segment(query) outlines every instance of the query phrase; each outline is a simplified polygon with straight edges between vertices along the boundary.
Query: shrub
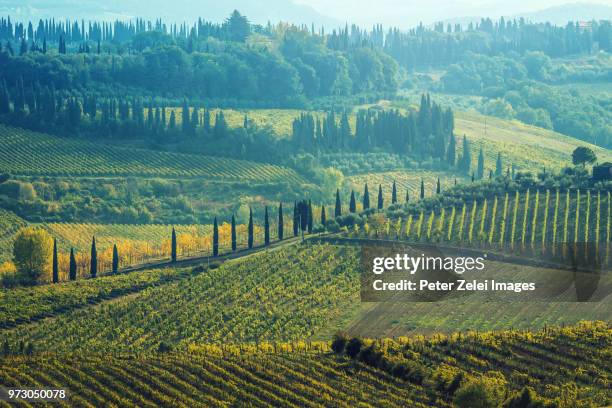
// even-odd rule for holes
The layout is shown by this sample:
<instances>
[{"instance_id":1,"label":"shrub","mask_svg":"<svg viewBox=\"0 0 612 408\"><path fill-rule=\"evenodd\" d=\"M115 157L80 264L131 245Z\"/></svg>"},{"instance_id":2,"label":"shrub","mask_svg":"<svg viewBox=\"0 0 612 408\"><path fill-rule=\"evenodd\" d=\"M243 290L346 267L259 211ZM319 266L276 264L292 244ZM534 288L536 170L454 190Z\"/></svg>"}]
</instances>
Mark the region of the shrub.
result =
<instances>
[{"instance_id":1,"label":"shrub","mask_svg":"<svg viewBox=\"0 0 612 408\"><path fill-rule=\"evenodd\" d=\"M356 358L360 351L363 345L363 343L361 339L355 337L355 338L350 339L346 345L346 352L347 356L353 359Z\"/></svg>"},{"instance_id":2,"label":"shrub","mask_svg":"<svg viewBox=\"0 0 612 408\"><path fill-rule=\"evenodd\" d=\"M347 335L343 333L337 333L336 335L335 333L331 346L332 350L337 354L342 354L344 351L347 344L349 340Z\"/></svg>"},{"instance_id":3,"label":"shrub","mask_svg":"<svg viewBox=\"0 0 612 408\"><path fill-rule=\"evenodd\" d=\"M497 406L492 392L488 388L484 382L480 381L471 382L460 388L457 392L453 401L459 408L493 408Z\"/></svg>"}]
</instances>

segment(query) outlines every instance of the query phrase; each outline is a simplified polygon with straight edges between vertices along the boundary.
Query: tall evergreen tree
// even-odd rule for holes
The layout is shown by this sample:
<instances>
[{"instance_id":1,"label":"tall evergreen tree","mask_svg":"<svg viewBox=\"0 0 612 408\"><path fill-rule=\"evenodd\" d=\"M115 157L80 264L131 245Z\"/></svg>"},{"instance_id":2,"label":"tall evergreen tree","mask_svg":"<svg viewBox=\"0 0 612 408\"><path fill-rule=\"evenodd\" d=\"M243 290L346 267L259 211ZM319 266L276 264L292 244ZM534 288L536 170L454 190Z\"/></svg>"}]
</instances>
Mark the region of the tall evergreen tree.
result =
<instances>
[{"instance_id":1,"label":"tall evergreen tree","mask_svg":"<svg viewBox=\"0 0 612 408\"><path fill-rule=\"evenodd\" d=\"M176 263L177 259L177 240L175 228L173 226L172 230L171 239L171 261Z\"/></svg>"},{"instance_id":2,"label":"tall evergreen tree","mask_svg":"<svg viewBox=\"0 0 612 408\"><path fill-rule=\"evenodd\" d=\"M253 209L249 208L249 212L248 231L248 247L249 249L253 248L254 242L254 232L253 215L252 210Z\"/></svg>"},{"instance_id":3,"label":"tall evergreen tree","mask_svg":"<svg viewBox=\"0 0 612 408\"><path fill-rule=\"evenodd\" d=\"M298 210L298 205L294 200L293 215L293 231L294 237L297 237L299 233L299 229L300 221Z\"/></svg>"},{"instance_id":4,"label":"tall evergreen tree","mask_svg":"<svg viewBox=\"0 0 612 408\"><path fill-rule=\"evenodd\" d=\"M470 174L472 164L471 153L471 149L469 145L469 143L465 135L463 137L463 151L461 159L460 168L461 171L465 174Z\"/></svg>"},{"instance_id":5,"label":"tall evergreen tree","mask_svg":"<svg viewBox=\"0 0 612 408\"><path fill-rule=\"evenodd\" d=\"M424 181L425 180L421 179L420 190L420 198L422 201L425 197L425 192Z\"/></svg>"},{"instance_id":6,"label":"tall evergreen tree","mask_svg":"<svg viewBox=\"0 0 612 408\"><path fill-rule=\"evenodd\" d=\"M95 237L93 237L92 240L90 259L90 274L93 279L97 276L97 253Z\"/></svg>"},{"instance_id":7,"label":"tall evergreen tree","mask_svg":"<svg viewBox=\"0 0 612 408\"><path fill-rule=\"evenodd\" d=\"M339 189L337 189L336 195L335 210L334 215L336 218L341 216L342 214L342 210L340 196Z\"/></svg>"},{"instance_id":8,"label":"tall evergreen tree","mask_svg":"<svg viewBox=\"0 0 612 408\"><path fill-rule=\"evenodd\" d=\"M440 194L441 192L441 188L440 179L438 176L436 186L436 194Z\"/></svg>"},{"instance_id":9,"label":"tall evergreen tree","mask_svg":"<svg viewBox=\"0 0 612 408\"><path fill-rule=\"evenodd\" d=\"M321 207L321 225L325 226L326 224L326 211L324 203Z\"/></svg>"},{"instance_id":10,"label":"tall evergreen tree","mask_svg":"<svg viewBox=\"0 0 612 408\"><path fill-rule=\"evenodd\" d=\"M477 179L479 179L479 180L484 178L484 168L485 164L484 153L482 148L481 146L478 158L477 175Z\"/></svg>"},{"instance_id":11,"label":"tall evergreen tree","mask_svg":"<svg viewBox=\"0 0 612 408\"><path fill-rule=\"evenodd\" d=\"M52 269L52 277L53 283L58 283L59 281L58 257L57 248L57 241L58 240L54 239L53 244L53 248Z\"/></svg>"},{"instance_id":12,"label":"tall evergreen tree","mask_svg":"<svg viewBox=\"0 0 612 408\"><path fill-rule=\"evenodd\" d=\"M264 217L264 244L265 246L269 246L270 242L270 228L268 211L268 207L266 206L265 206Z\"/></svg>"},{"instance_id":13,"label":"tall evergreen tree","mask_svg":"<svg viewBox=\"0 0 612 408\"><path fill-rule=\"evenodd\" d=\"M283 208L282 203L283 202L279 203L278 216L278 237L279 241L283 240L284 236L284 227Z\"/></svg>"},{"instance_id":14,"label":"tall evergreen tree","mask_svg":"<svg viewBox=\"0 0 612 408\"><path fill-rule=\"evenodd\" d=\"M392 186L392 204L397 204L397 189L395 180L394 179Z\"/></svg>"},{"instance_id":15,"label":"tall evergreen tree","mask_svg":"<svg viewBox=\"0 0 612 408\"><path fill-rule=\"evenodd\" d=\"M355 213L356 211L356 200L355 196L354 191L351 191L350 201L349 206L349 212L351 213Z\"/></svg>"},{"instance_id":16,"label":"tall evergreen tree","mask_svg":"<svg viewBox=\"0 0 612 408\"><path fill-rule=\"evenodd\" d=\"M409 196L409 191L407 188L405 198L405 203L408 204L410 199Z\"/></svg>"},{"instance_id":17,"label":"tall evergreen tree","mask_svg":"<svg viewBox=\"0 0 612 408\"><path fill-rule=\"evenodd\" d=\"M307 229L309 234L311 234L313 231L313 223L314 219L313 214L312 203L310 199L308 202L308 220Z\"/></svg>"},{"instance_id":18,"label":"tall evergreen tree","mask_svg":"<svg viewBox=\"0 0 612 408\"><path fill-rule=\"evenodd\" d=\"M69 279L73 281L76 280L77 276L77 265L75 256L73 248L72 247L70 251L69 272Z\"/></svg>"},{"instance_id":19,"label":"tall evergreen tree","mask_svg":"<svg viewBox=\"0 0 612 408\"><path fill-rule=\"evenodd\" d=\"M363 203L363 210L366 210L370 208L370 199L368 187L367 183L366 183L364 188Z\"/></svg>"},{"instance_id":20,"label":"tall evergreen tree","mask_svg":"<svg viewBox=\"0 0 612 408\"><path fill-rule=\"evenodd\" d=\"M213 227L213 257L217 257L219 254L219 233L217 217L214 218Z\"/></svg>"},{"instance_id":21,"label":"tall evergreen tree","mask_svg":"<svg viewBox=\"0 0 612 408\"><path fill-rule=\"evenodd\" d=\"M447 162L450 167L454 167L456 163L456 139L453 133L451 133L449 144L447 152Z\"/></svg>"},{"instance_id":22,"label":"tall evergreen tree","mask_svg":"<svg viewBox=\"0 0 612 408\"><path fill-rule=\"evenodd\" d=\"M232 214L231 223L231 245L232 251L236 251L237 247L237 242L236 225L236 221L235 216L236 215Z\"/></svg>"},{"instance_id":23,"label":"tall evergreen tree","mask_svg":"<svg viewBox=\"0 0 612 408\"><path fill-rule=\"evenodd\" d=\"M378 209L381 210L384 208L384 201L383 196L382 187L379 183L378 200Z\"/></svg>"},{"instance_id":24,"label":"tall evergreen tree","mask_svg":"<svg viewBox=\"0 0 612 408\"><path fill-rule=\"evenodd\" d=\"M118 249L116 245L116 244L113 245L112 262L112 271L113 273L117 273L119 268L119 258Z\"/></svg>"},{"instance_id":25,"label":"tall evergreen tree","mask_svg":"<svg viewBox=\"0 0 612 408\"><path fill-rule=\"evenodd\" d=\"M503 173L503 166L502 161L501 152L499 152L497 158L495 176L498 177L502 177Z\"/></svg>"}]
</instances>

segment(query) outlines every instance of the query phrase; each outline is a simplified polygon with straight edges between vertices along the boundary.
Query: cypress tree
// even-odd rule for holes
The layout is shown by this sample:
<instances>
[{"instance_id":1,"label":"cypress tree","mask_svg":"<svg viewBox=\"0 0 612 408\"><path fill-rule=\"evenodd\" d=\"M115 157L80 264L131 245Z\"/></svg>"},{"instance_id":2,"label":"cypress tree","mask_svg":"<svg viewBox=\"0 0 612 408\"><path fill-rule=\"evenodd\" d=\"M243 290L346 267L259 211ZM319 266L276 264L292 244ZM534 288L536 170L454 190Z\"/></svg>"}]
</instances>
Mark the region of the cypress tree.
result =
<instances>
[{"instance_id":1,"label":"cypress tree","mask_svg":"<svg viewBox=\"0 0 612 408\"><path fill-rule=\"evenodd\" d=\"M236 251L237 245L236 223L236 222L234 213L233 215L232 213L231 224L231 245L232 251Z\"/></svg>"},{"instance_id":2,"label":"cypress tree","mask_svg":"<svg viewBox=\"0 0 612 408\"><path fill-rule=\"evenodd\" d=\"M95 237L94 238L93 236L92 241L90 260L90 273L92 278L95 278L97 275L97 253Z\"/></svg>"},{"instance_id":3,"label":"cypress tree","mask_svg":"<svg viewBox=\"0 0 612 408\"><path fill-rule=\"evenodd\" d=\"M300 220L298 210L298 206L296 202L294 202L293 213L293 231L294 237L297 237L299 233L299 226Z\"/></svg>"},{"instance_id":4,"label":"cypress tree","mask_svg":"<svg viewBox=\"0 0 612 408\"><path fill-rule=\"evenodd\" d=\"M279 241L284 239L284 225L283 210L282 201L279 205L278 214L278 237Z\"/></svg>"},{"instance_id":5,"label":"cypress tree","mask_svg":"<svg viewBox=\"0 0 612 408\"><path fill-rule=\"evenodd\" d=\"M397 204L397 192L396 183L394 179L392 187L392 204Z\"/></svg>"},{"instance_id":6,"label":"cypress tree","mask_svg":"<svg viewBox=\"0 0 612 408\"><path fill-rule=\"evenodd\" d=\"M58 283L59 281L58 259L57 247L57 243L56 239L54 239L53 244L53 248L52 269L52 277L53 283Z\"/></svg>"},{"instance_id":7,"label":"cypress tree","mask_svg":"<svg viewBox=\"0 0 612 408\"><path fill-rule=\"evenodd\" d=\"M366 210L370 208L370 200L368 186L366 182L364 189L363 204L363 209Z\"/></svg>"},{"instance_id":8,"label":"cypress tree","mask_svg":"<svg viewBox=\"0 0 612 408\"><path fill-rule=\"evenodd\" d=\"M490 180L493 179L493 174L494 176L493 170L490 170L489 174L489 178Z\"/></svg>"},{"instance_id":9,"label":"cypress tree","mask_svg":"<svg viewBox=\"0 0 612 408\"><path fill-rule=\"evenodd\" d=\"M321 225L325 226L326 224L326 211L324 203L321 208Z\"/></svg>"},{"instance_id":10,"label":"cypress tree","mask_svg":"<svg viewBox=\"0 0 612 408\"><path fill-rule=\"evenodd\" d=\"M338 188L336 194L335 211L334 215L336 218L341 216L342 214L341 202L340 197L339 190Z\"/></svg>"},{"instance_id":11,"label":"cypress tree","mask_svg":"<svg viewBox=\"0 0 612 408\"><path fill-rule=\"evenodd\" d=\"M213 256L216 257L219 255L219 233L217 217L214 218L213 227Z\"/></svg>"},{"instance_id":12,"label":"cypress tree","mask_svg":"<svg viewBox=\"0 0 612 408\"><path fill-rule=\"evenodd\" d=\"M77 276L77 265L75 257L73 248L72 247L70 251L69 272L69 279L73 281L76 280Z\"/></svg>"},{"instance_id":13,"label":"cypress tree","mask_svg":"<svg viewBox=\"0 0 612 408\"><path fill-rule=\"evenodd\" d=\"M478 158L477 175L477 179L479 179L479 180L484 178L484 164L485 166L484 159L484 155L482 147L481 147Z\"/></svg>"},{"instance_id":14,"label":"cypress tree","mask_svg":"<svg viewBox=\"0 0 612 408\"><path fill-rule=\"evenodd\" d=\"M447 152L447 162L450 167L454 167L456 163L456 141L455 137L453 133L451 133L450 141L449 144Z\"/></svg>"},{"instance_id":15,"label":"cypress tree","mask_svg":"<svg viewBox=\"0 0 612 408\"><path fill-rule=\"evenodd\" d=\"M410 203L409 202L409 190L406 190L405 201L406 204Z\"/></svg>"},{"instance_id":16,"label":"cypress tree","mask_svg":"<svg viewBox=\"0 0 612 408\"><path fill-rule=\"evenodd\" d=\"M265 206L264 219L264 245L267 246L270 244L270 232L269 219L268 210L267 206Z\"/></svg>"},{"instance_id":17,"label":"cypress tree","mask_svg":"<svg viewBox=\"0 0 612 408\"><path fill-rule=\"evenodd\" d=\"M113 273L117 273L118 272L119 264L119 259L118 250L116 245L115 243L113 247L112 262L112 271Z\"/></svg>"},{"instance_id":18,"label":"cypress tree","mask_svg":"<svg viewBox=\"0 0 612 408\"><path fill-rule=\"evenodd\" d=\"M502 161L501 152L499 152L497 158L495 176L497 177L501 177L503 174L503 168Z\"/></svg>"},{"instance_id":19,"label":"cypress tree","mask_svg":"<svg viewBox=\"0 0 612 408\"><path fill-rule=\"evenodd\" d=\"M175 228L173 226L172 230L171 241L171 261L176 263L177 259L177 240Z\"/></svg>"},{"instance_id":20,"label":"cypress tree","mask_svg":"<svg viewBox=\"0 0 612 408\"><path fill-rule=\"evenodd\" d=\"M424 181L425 180L421 179L420 190L420 198L422 201L425 197L425 192Z\"/></svg>"},{"instance_id":21,"label":"cypress tree","mask_svg":"<svg viewBox=\"0 0 612 408\"><path fill-rule=\"evenodd\" d=\"M249 212L248 233L248 247L249 249L253 248L254 240L254 232L253 217L252 210L253 209L249 208Z\"/></svg>"},{"instance_id":22,"label":"cypress tree","mask_svg":"<svg viewBox=\"0 0 612 408\"><path fill-rule=\"evenodd\" d=\"M472 161L471 156L471 152L470 148L469 143L465 135L464 134L463 141L463 155L461 159L461 166L460 170L462 170L465 174L469 174L471 169Z\"/></svg>"},{"instance_id":23,"label":"cypress tree","mask_svg":"<svg viewBox=\"0 0 612 408\"><path fill-rule=\"evenodd\" d=\"M383 209L384 205L383 195L382 188L382 187L379 183L378 200L378 209L381 210Z\"/></svg>"},{"instance_id":24,"label":"cypress tree","mask_svg":"<svg viewBox=\"0 0 612 408\"><path fill-rule=\"evenodd\" d=\"M474 172L472 172L471 177L471 182L473 183L475 180L475 176Z\"/></svg>"},{"instance_id":25,"label":"cypress tree","mask_svg":"<svg viewBox=\"0 0 612 408\"><path fill-rule=\"evenodd\" d=\"M355 213L356 211L356 201L354 191L351 191L350 201L349 206L349 212L351 213Z\"/></svg>"},{"instance_id":26,"label":"cypress tree","mask_svg":"<svg viewBox=\"0 0 612 408\"><path fill-rule=\"evenodd\" d=\"M436 194L440 194L441 192L441 188L440 179L438 176L436 186Z\"/></svg>"},{"instance_id":27,"label":"cypress tree","mask_svg":"<svg viewBox=\"0 0 612 408\"><path fill-rule=\"evenodd\" d=\"M311 200L309 200L308 203L308 220L307 229L309 234L311 234L313 230L313 213Z\"/></svg>"}]
</instances>

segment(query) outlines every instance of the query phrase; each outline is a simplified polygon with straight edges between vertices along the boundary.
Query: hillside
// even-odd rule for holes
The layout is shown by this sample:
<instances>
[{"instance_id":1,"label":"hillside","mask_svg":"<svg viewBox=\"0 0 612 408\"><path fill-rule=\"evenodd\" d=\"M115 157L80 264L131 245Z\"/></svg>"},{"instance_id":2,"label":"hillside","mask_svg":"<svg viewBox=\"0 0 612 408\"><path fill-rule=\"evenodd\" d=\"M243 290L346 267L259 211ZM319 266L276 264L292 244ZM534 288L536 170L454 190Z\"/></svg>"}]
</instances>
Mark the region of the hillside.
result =
<instances>
[{"instance_id":1,"label":"hillside","mask_svg":"<svg viewBox=\"0 0 612 408\"><path fill-rule=\"evenodd\" d=\"M552 324L574 324L583 319L606 319L610 314L609 303L545 303L527 304L516 302L498 303L479 297L451 300L437 303L367 304L359 302L359 278L358 253L355 247L312 244L285 247L225 263L217 269L184 277L185 270L177 270L178 280L164 284L155 284L161 279L158 272L142 272L124 277L106 277L103 284L99 280L68 282L59 285L20 289L4 293L6 306L1 316L9 322L15 316L23 317L24 323L13 329L0 330L1 334L12 343L22 339L31 341L37 350L72 351L153 351L162 340L184 350L192 343L233 344L273 341L296 341L315 338L325 340L340 330L374 337L407 335L412 333L451 332L458 329L484 330L514 328L537 328ZM119 297L111 302L103 302L96 308L85 307L90 297L99 298L101 284L105 292L121 291L132 279L148 288L133 296ZM27 321L49 310L49 304L58 304L52 313L54 320ZM512 274L517 267L492 262ZM71 311L61 305L81 304L81 309ZM538 274L539 268L527 268L524 274ZM172 268L162 276L173 277Z\"/></svg>"},{"instance_id":2,"label":"hillside","mask_svg":"<svg viewBox=\"0 0 612 408\"><path fill-rule=\"evenodd\" d=\"M280 181L302 183L303 181L293 170L273 165L215 157L173 153L131 148L116 147L79 140L55 137L22 129L0 125L0 144L4 147L0 153L0 171L18 175L75 176L121 176L203 178L227 181L276 182Z\"/></svg>"},{"instance_id":3,"label":"hillside","mask_svg":"<svg viewBox=\"0 0 612 408\"><path fill-rule=\"evenodd\" d=\"M474 113L457 112L455 119L455 134L459 137L466 135L473 147L472 163L475 164L479 149L482 144L485 154L485 169L494 169L497 153L501 152L506 165L514 164L522 169L538 171L545 167L549 170L557 170L565 166L571 165L571 153L577 146L589 146L596 154L600 162L612 160L612 151L604 148L600 148L567 136L548 130L524 124L514 120L510 121ZM461 144L458 142L458 151L461 151Z\"/></svg>"},{"instance_id":4,"label":"hillside","mask_svg":"<svg viewBox=\"0 0 612 408\"><path fill-rule=\"evenodd\" d=\"M561 406L570 403L604 405L610 404L612 396L606 386L612 371L609 358L611 335L609 326L603 322L585 323L572 327L551 327L541 331L511 331L457 334L447 337L386 339L376 343L374 352L379 354L379 361L365 359L365 355L358 361L336 356L328 351L329 344L296 343L242 348L193 346L190 352L116 356L93 353L81 354L47 354L10 357L0 360L0 381L8 386L68 387L71 393L72 404L99 406L105 405L168 406L296 406L306 407L327 406L450 407L453 397L469 384L476 382L490 389L501 400L516 395L526 386L532 387L537 395Z\"/></svg>"}]
</instances>

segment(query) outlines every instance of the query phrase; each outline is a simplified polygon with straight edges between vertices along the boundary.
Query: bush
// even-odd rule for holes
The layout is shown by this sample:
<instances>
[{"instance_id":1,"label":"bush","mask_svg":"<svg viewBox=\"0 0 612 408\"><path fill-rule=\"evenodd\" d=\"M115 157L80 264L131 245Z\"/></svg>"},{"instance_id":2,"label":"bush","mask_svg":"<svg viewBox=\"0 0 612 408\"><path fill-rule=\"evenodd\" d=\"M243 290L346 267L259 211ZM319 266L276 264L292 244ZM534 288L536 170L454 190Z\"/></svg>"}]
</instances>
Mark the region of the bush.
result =
<instances>
[{"instance_id":1,"label":"bush","mask_svg":"<svg viewBox=\"0 0 612 408\"><path fill-rule=\"evenodd\" d=\"M492 392L487 387L483 381L477 381L466 384L458 390L453 401L459 408L491 408L498 407Z\"/></svg>"},{"instance_id":2,"label":"bush","mask_svg":"<svg viewBox=\"0 0 612 408\"><path fill-rule=\"evenodd\" d=\"M349 340L347 335L343 333L337 333L336 335L335 333L331 346L332 350L337 354L341 354L344 352L346 345L348 341Z\"/></svg>"},{"instance_id":3,"label":"bush","mask_svg":"<svg viewBox=\"0 0 612 408\"><path fill-rule=\"evenodd\" d=\"M354 338L350 339L346 346L346 352L347 356L353 359L356 358L360 351L363 345L363 343L361 339L357 338Z\"/></svg>"},{"instance_id":4,"label":"bush","mask_svg":"<svg viewBox=\"0 0 612 408\"><path fill-rule=\"evenodd\" d=\"M15 239L13 251L14 261L18 277L25 284L35 284L40 282L49 280L51 269L51 264L52 248L53 242L51 236L44 230L39 228L27 227L19 231Z\"/></svg>"}]
</instances>

